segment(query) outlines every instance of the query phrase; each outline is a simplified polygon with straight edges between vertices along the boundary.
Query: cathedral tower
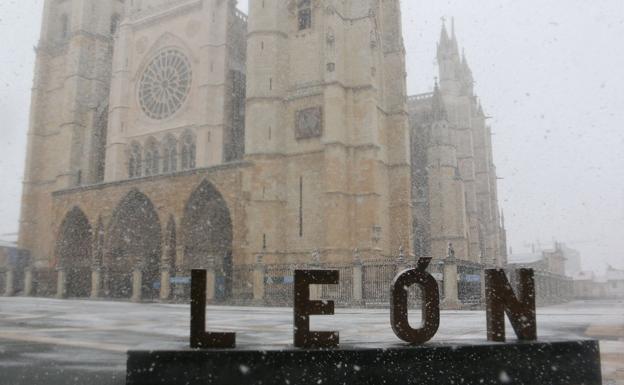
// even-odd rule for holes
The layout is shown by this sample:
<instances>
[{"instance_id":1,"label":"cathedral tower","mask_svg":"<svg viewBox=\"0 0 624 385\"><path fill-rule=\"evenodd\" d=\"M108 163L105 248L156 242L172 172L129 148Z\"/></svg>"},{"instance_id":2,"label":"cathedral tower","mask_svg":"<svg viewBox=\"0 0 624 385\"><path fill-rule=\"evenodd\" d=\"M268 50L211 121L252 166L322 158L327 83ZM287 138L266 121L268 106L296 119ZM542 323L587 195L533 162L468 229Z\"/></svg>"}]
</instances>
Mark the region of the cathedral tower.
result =
<instances>
[{"instance_id":1,"label":"cathedral tower","mask_svg":"<svg viewBox=\"0 0 624 385\"><path fill-rule=\"evenodd\" d=\"M440 89L436 83L433 93L410 98L412 158L412 193L415 230L415 250L418 257L446 258L449 244L452 244L457 255L463 259L469 254L468 233L464 184L459 173L455 130L449 124L448 115Z\"/></svg>"},{"instance_id":2,"label":"cathedral tower","mask_svg":"<svg viewBox=\"0 0 624 385\"><path fill-rule=\"evenodd\" d=\"M460 176L463 181L466 195L465 200L469 229L469 239L470 245L468 254L462 257L477 262L481 261L482 249L477 201L475 159L473 133L471 129L473 112L472 111L472 82L466 79L453 23L452 31L450 37L445 26L443 26L437 52L439 68L440 88L447 110L450 125L454 128L456 141L458 166Z\"/></svg>"},{"instance_id":3,"label":"cathedral tower","mask_svg":"<svg viewBox=\"0 0 624 385\"><path fill-rule=\"evenodd\" d=\"M454 26L449 34L444 24L437 50L440 82L433 93L417 95L409 98L412 152L413 205L416 254L436 257L443 254L447 243L453 243L458 258L492 266L503 266L506 260L505 231L501 223L497 193L497 179L492 153L491 130L479 101L475 95L473 75L465 55L460 53Z\"/></svg>"},{"instance_id":4,"label":"cathedral tower","mask_svg":"<svg viewBox=\"0 0 624 385\"><path fill-rule=\"evenodd\" d=\"M464 186L459 173L454 130L449 126L448 117L442 96L436 83L436 85L432 99L432 114L431 123L429 127L427 151L427 171L429 191L428 199L430 210L431 242L431 256L438 257L445 257L448 249L448 244L452 244L457 255L464 256L469 255Z\"/></svg>"},{"instance_id":5,"label":"cathedral tower","mask_svg":"<svg viewBox=\"0 0 624 385\"><path fill-rule=\"evenodd\" d=\"M404 56L399 1L251 0L249 21L246 144L247 159L254 162L249 233L254 238L247 240L254 253L266 248L267 258L272 255L276 262L308 261L312 253L327 261L352 261L354 248L365 258L396 255L400 247L410 252L411 222L409 206L410 178Z\"/></svg>"},{"instance_id":6,"label":"cathedral tower","mask_svg":"<svg viewBox=\"0 0 624 385\"><path fill-rule=\"evenodd\" d=\"M470 245L469 258L476 262L480 261L489 265L501 265L505 258L506 253L501 246L503 242L497 194L497 176L492 154L491 129L487 124L487 118L474 92L474 82L473 75L465 55L460 53L453 23L451 36L443 25L438 51L438 57L440 76L440 86L448 113L449 121L456 131L456 144L460 176L464 182L466 193L466 207L468 216Z\"/></svg>"},{"instance_id":7,"label":"cathedral tower","mask_svg":"<svg viewBox=\"0 0 624 385\"><path fill-rule=\"evenodd\" d=\"M116 0L45 0L44 7L41 39L38 46L32 100L26 167L24 182L19 244L21 248L29 249L36 258L46 258L45 247L51 240L50 225L52 192L86 184L95 183L103 179L109 90L110 85L113 38L123 11L123 3Z\"/></svg>"}]
</instances>

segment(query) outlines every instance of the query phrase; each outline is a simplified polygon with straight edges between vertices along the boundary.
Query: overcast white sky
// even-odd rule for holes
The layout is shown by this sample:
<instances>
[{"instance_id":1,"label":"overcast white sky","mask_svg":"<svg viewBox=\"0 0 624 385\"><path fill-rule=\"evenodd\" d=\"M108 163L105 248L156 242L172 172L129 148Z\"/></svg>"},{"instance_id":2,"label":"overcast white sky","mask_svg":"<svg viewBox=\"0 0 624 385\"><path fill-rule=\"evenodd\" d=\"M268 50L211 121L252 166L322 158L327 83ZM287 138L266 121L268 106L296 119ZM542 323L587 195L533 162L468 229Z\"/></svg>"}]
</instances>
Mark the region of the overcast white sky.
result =
<instances>
[{"instance_id":1,"label":"overcast white sky","mask_svg":"<svg viewBox=\"0 0 624 385\"><path fill-rule=\"evenodd\" d=\"M475 75L477 92L492 119L495 159L501 179L499 186L501 204L505 210L510 244L516 254L526 251L529 243L541 242L544 247L556 239L582 251L584 268L602 272L608 263L624 269L624 42L624 0L403 0L404 29L408 61L408 88L411 94L430 91L436 74L435 51L442 17L455 17L457 33ZM0 203L0 234L15 232L17 227L34 59L33 47L37 44L43 0L0 0L0 120ZM240 6L246 10L246 0Z\"/></svg>"}]
</instances>

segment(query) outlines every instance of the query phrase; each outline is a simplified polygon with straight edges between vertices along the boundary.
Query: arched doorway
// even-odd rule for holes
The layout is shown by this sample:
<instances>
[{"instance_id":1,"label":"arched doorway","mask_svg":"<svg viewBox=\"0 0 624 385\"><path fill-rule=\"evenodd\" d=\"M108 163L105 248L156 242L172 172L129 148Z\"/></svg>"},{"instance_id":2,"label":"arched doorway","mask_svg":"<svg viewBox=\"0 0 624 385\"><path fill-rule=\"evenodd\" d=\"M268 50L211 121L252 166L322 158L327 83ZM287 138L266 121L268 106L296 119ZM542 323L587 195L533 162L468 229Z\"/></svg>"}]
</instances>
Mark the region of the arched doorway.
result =
<instances>
[{"instance_id":1,"label":"arched doorway","mask_svg":"<svg viewBox=\"0 0 624 385\"><path fill-rule=\"evenodd\" d=\"M66 275L66 296L75 298L86 297L90 296L91 282L91 264L92 242L92 229L86 216L79 208L74 207L66 216L61 225L56 246L56 256L58 260L58 267L63 268Z\"/></svg>"},{"instance_id":2,"label":"arched doorway","mask_svg":"<svg viewBox=\"0 0 624 385\"><path fill-rule=\"evenodd\" d=\"M213 265L215 270L215 300L222 301L230 297L232 284L232 250L233 234L232 223L229 210L225 201L219 192L210 182L204 181L193 193L186 205L182 224L182 228L185 262L189 269L198 268L206 268Z\"/></svg>"},{"instance_id":3,"label":"arched doorway","mask_svg":"<svg viewBox=\"0 0 624 385\"><path fill-rule=\"evenodd\" d=\"M106 252L104 256L103 266L104 278L104 292L106 296L114 298L130 298L133 293L133 271L141 271L141 298L145 300L157 299L159 295L161 247L161 228L158 215L152 202L142 193L138 191L132 191L121 201L114 214L108 232Z\"/></svg>"}]
</instances>

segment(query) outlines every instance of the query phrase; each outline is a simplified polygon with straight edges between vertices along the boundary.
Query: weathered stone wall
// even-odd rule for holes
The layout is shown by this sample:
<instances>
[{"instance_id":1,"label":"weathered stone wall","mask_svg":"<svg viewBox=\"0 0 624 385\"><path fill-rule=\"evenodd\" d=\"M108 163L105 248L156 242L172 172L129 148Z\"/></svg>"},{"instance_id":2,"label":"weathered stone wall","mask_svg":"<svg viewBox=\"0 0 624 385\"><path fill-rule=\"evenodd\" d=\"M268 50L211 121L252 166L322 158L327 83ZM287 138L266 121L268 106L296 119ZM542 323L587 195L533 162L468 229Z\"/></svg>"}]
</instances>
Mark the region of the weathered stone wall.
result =
<instances>
[{"instance_id":1,"label":"weathered stone wall","mask_svg":"<svg viewBox=\"0 0 624 385\"><path fill-rule=\"evenodd\" d=\"M105 232L111 226L110 222L118 206L127 194L136 190L147 196L157 210L162 234L166 234L166 228L169 218L173 217L178 229L177 239L183 239L181 223L186 205L191 195L203 181L208 181L220 192L228 207L232 220L234 237L233 252L235 263L249 263L250 259L246 247L247 239L246 223L247 189L244 171L250 165L242 163L225 166L195 170L171 175L150 177L134 180L111 183L56 192L54 196L53 214L51 224L51 232L57 239L61 223L69 211L77 207L86 215L93 228L97 227L98 219L103 221ZM54 255L55 240L46 245L45 257L37 259L38 267L54 266L58 258ZM182 265L181 245L179 241L176 261Z\"/></svg>"},{"instance_id":2,"label":"weathered stone wall","mask_svg":"<svg viewBox=\"0 0 624 385\"><path fill-rule=\"evenodd\" d=\"M266 238L267 257L286 262L306 262L315 254L323 261L351 262L354 249L358 249L364 259L397 255L401 246L410 255L412 246L411 237L409 150L405 101L404 54L400 25L400 12L396 1L367 3L355 2L310 2L310 9L301 10L298 1L266 3L251 0L248 39L246 153L264 177L254 177L255 187L250 210L255 219L250 220L250 231L256 236L251 245L256 254L261 252ZM308 20L299 19L302 14L310 15Z\"/></svg>"}]
</instances>

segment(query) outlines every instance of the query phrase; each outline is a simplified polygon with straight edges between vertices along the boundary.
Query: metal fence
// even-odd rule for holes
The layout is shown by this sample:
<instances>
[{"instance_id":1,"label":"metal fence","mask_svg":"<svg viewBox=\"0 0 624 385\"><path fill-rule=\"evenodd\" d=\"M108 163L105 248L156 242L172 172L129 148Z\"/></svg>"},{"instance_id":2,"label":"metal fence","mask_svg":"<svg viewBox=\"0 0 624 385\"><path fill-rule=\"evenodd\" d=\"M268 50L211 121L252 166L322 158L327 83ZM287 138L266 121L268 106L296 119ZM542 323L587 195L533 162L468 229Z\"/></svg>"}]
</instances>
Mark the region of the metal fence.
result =
<instances>
[{"instance_id":1,"label":"metal fence","mask_svg":"<svg viewBox=\"0 0 624 385\"><path fill-rule=\"evenodd\" d=\"M280 265L268 265L265 267L264 288L264 302L270 306L291 306L293 302L294 272L296 269L305 268L304 266L279 264Z\"/></svg>"},{"instance_id":2,"label":"metal fence","mask_svg":"<svg viewBox=\"0 0 624 385\"><path fill-rule=\"evenodd\" d=\"M363 302L368 305L375 305L388 304L390 300L390 290L391 284L398 271L398 266L394 263L390 264L386 261L373 261L364 263L362 270L362 282Z\"/></svg>"},{"instance_id":3,"label":"metal fence","mask_svg":"<svg viewBox=\"0 0 624 385\"><path fill-rule=\"evenodd\" d=\"M219 285L223 285L223 277L215 271L215 284L214 303L238 305L293 306L294 271L298 269L319 269L338 270L340 275L339 285L316 285L311 288L311 297L326 300L331 300L341 307L356 306L389 307L391 283L401 269L413 267L414 263L404 263L388 259L338 264L325 263L307 264L259 264L234 266L225 284L229 288L220 295ZM483 265L465 261L457 260L451 263L456 264L456 270L444 260L433 260L427 269L438 282L441 300L457 301L461 306L471 308L483 305L484 282ZM541 305L564 302L571 299L573 294L573 286L570 278L543 271L535 270L535 278L537 303ZM101 277L101 295L108 298L130 298L132 277L104 270ZM33 269L31 295L48 297L57 295L57 272L52 269ZM171 294L167 299L179 302L187 302L190 282L187 272L177 272L171 278ZM410 307L419 307L421 298L420 289L416 284L407 289ZM19 295L23 292L24 282L24 275L15 274L13 278L14 288L13 295ZM0 271L0 295L6 295L6 271ZM507 270L512 286L516 287L517 282L513 271ZM444 291L456 287L457 292L450 296ZM89 276L88 272L84 272L84 276Z\"/></svg>"},{"instance_id":4,"label":"metal fence","mask_svg":"<svg viewBox=\"0 0 624 385\"><path fill-rule=\"evenodd\" d=\"M324 269L335 270L339 271L340 280L338 285L323 285L321 288L321 300L333 300L338 306L346 306L354 304L353 291L353 265L335 265L333 266L323 266Z\"/></svg>"},{"instance_id":5,"label":"metal fence","mask_svg":"<svg viewBox=\"0 0 624 385\"><path fill-rule=\"evenodd\" d=\"M390 299L390 289L392 281L400 269L398 264L387 261L370 261L360 264L359 269L355 269L356 265L350 264L286 265L282 264L264 265L264 297L262 302L269 306L292 306L293 296L294 270L299 269L319 269L338 270L340 276L339 285L321 285L319 291L312 291L312 296L316 295L322 300L333 300L337 306L344 306L363 305L375 307L380 306L388 306ZM410 305L418 305L420 301L420 290L417 285L408 288ZM361 290L360 298L356 298L354 291L354 272L360 272ZM234 301L238 303L245 302L245 298L237 296L237 290L235 285L234 292ZM251 267L239 268L248 272L254 269ZM247 293L247 299L252 295L253 287ZM444 289L440 281L441 297ZM406 268L411 266L402 265Z\"/></svg>"},{"instance_id":6,"label":"metal fence","mask_svg":"<svg viewBox=\"0 0 624 385\"><path fill-rule=\"evenodd\" d=\"M483 279L482 270L482 266L466 262L458 263L458 275L457 279L458 283L458 298L459 302L465 305L479 305L482 301L482 284L481 280Z\"/></svg>"}]
</instances>

